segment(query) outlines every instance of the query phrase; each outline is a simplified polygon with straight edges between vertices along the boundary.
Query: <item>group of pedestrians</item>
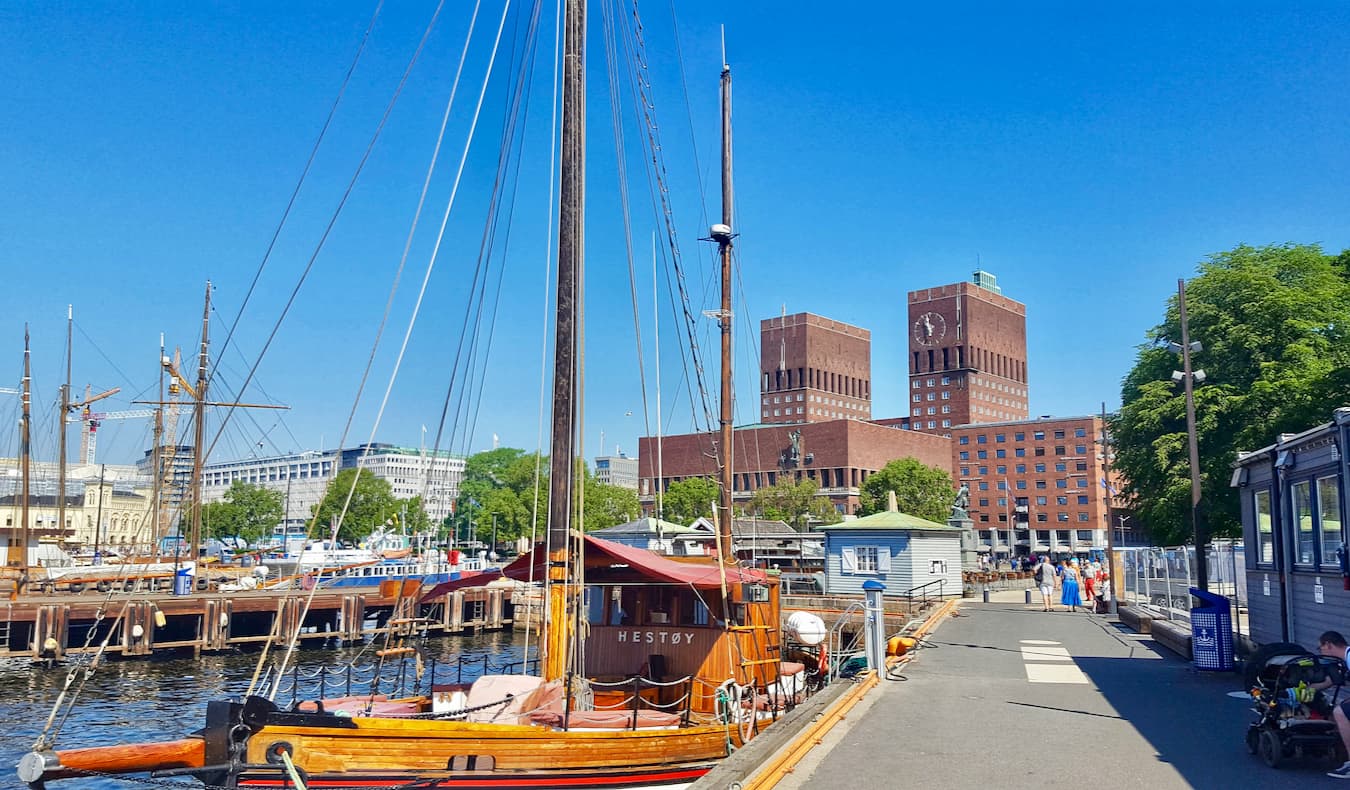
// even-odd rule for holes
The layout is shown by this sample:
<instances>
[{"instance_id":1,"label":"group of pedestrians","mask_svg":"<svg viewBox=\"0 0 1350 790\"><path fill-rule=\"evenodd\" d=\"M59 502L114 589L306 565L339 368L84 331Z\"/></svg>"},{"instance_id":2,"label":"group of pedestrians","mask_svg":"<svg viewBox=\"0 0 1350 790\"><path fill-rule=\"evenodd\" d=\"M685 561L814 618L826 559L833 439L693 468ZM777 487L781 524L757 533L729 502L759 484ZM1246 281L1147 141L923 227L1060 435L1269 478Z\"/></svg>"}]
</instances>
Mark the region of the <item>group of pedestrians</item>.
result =
<instances>
[{"instance_id":1,"label":"group of pedestrians","mask_svg":"<svg viewBox=\"0 0 1350 790\"><path fill-rule=\"evenodd\" d=\"M1107 577L1105 570L1099 562L1091 561L1080 564L1077 558L1053 562L1049 556L1042 556L1032 571L1043 600L1043 611L1054 611L1053 594L1057 588L1060 592L1060 605L1069 607L1070 611L1091 611L1099 592L1104 593Z\"/></svg>"}]
</instances>

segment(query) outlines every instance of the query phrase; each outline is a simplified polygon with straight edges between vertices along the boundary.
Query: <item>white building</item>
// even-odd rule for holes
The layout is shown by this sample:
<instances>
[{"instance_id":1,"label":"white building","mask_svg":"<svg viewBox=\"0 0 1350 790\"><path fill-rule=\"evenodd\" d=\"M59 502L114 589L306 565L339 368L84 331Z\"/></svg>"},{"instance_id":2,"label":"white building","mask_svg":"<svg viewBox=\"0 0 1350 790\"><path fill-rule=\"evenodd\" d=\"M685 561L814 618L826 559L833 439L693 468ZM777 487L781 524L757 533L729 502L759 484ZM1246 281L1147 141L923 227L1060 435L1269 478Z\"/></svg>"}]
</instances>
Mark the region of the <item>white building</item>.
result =
<instances>
[{"instance_id":1,"label":"white building","mask_svg":"<svg viewBox=\"0 0 1350 790\"><path fill-rule=\"evenodd\" d=\"M371 444L367 450L366 446L341 450L309 451L278 456L208 464L203 468L203 498L205 502L221 501L234 481L262 486L283 494L286 526L308 527L313 508L322 501L328 483L340 470L359 466L369 470L375 477L389 482L394 496L403 499L424 495L424 508L432 521L438 523L450 515L465 468L464 458L442 451L434 452L383 444Z\"/></svg>"},{"instance_id":2,"label":"white building","mask_svg":"<svg viewBox=\"0 0 1350 790\"><path fill-rule=\"evenodd\" d=\"M638 459L629 457L622 453L615 456L600 456L595 459L595 474L598 482L621 487L637 491L639 478L638 465Z\"/></svg>"},{"instance_id":3,"label":"white building","mask_svg":"<svg viewBox=\"0 0 1350 790\"><path fill-rule=\"evenodd\" d=\"M358 465L369 470L378 478L388 481L392 486L394 496L405 499L417 496L423 496L423 507L433 523L439 523L449 516L465 471L465 458L446 451L435 451L376 443L342 451L342 468L351 468Z\"/></svg>"},{"instance_id":4,"label":"white building","mask_svg":"<svg viewBox=\"0 0 1350 790\"><path fill-rule=\"evenodd\" d=\"M235 481L261 486L283 494L284 525L307 527L312 516L311 508L321 502L328 482L334 474L334 467L340 457L337 450L323 451L306 451L278 456L208 464L203 469L203 502L222 501L225 493Z\"/></svg>"}]
</instances>

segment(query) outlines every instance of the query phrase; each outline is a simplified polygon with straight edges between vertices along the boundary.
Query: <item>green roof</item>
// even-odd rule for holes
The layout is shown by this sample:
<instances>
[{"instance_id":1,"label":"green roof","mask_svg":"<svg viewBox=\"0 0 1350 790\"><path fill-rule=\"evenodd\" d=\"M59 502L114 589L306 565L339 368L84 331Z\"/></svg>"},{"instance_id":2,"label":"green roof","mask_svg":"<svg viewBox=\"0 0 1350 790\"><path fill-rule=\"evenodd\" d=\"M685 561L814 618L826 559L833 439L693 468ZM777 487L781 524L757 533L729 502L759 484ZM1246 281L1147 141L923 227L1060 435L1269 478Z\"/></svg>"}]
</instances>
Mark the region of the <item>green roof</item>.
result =
<instances>
[{"instance_id":1,"label":"green roof","mask_svg":"<svg viewBox=\"0 0 1350 790\"><path fill-rule=\"evenodd\" d=\"M915 516L896 511L881 511L864 517L820 527L821 530L913 530L959 532L960 528L931 521Z\"/></svg>"}]
</instances>

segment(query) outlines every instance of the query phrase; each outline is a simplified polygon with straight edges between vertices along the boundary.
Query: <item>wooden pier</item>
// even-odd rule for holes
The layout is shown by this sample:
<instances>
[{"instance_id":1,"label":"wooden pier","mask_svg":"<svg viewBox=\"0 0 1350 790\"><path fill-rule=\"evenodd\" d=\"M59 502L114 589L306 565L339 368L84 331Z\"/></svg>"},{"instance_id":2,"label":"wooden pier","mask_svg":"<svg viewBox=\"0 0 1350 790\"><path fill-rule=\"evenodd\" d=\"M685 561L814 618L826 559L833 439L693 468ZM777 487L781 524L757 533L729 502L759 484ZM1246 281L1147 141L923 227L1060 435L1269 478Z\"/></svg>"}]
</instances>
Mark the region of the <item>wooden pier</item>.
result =
<instances>
[{"instance_id":1,"label":"wooden pier","mask_svg":"<svg viewBox=\"0 0 1350 790\"><path fill-rule=\"evenodd\" d=\"M230 593L207 591L178 596L160 592L104 595L99 593L28 595L0 603L0 658L26 657L38 662L96 650L110 632L108 654L139 658L167 650L191 651L194 656L268 643L284 644L299 626L302 642L356 643L388 633L396 603L395 590L374 587L319 590L305 613L308 592L256 590ZM419 633L435 636L511 628L514 611L511 588L490 586L453 591L431 602L415 603L403 598L399 619L411 614L417 619Z\"/></svg>"}]
</instances>

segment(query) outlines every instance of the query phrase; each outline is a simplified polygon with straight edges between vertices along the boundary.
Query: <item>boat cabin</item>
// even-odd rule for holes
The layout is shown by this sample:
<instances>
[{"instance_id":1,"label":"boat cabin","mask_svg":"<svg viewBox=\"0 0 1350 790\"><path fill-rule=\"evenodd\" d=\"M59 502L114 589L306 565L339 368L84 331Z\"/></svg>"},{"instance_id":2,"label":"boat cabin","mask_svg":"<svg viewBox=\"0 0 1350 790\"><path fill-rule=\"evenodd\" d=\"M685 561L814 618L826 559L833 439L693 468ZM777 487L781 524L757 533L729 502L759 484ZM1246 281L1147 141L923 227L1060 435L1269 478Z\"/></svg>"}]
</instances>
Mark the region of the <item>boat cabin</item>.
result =
<instances>
[{"instance_id":1,"label":"boat cabin","mask_svg":"<svg viewBox=\"0 0 1350 790\"><path fill-rule=\"evenodd\" d=\"M585 677L590 681L597 709L606 707L608 701L632 698L635 687L652 706L666 706L680 699L695 713L714 713L718 686L733 678L738 685L766 689L781 681L781 644L778 578L762 570L732 566L720 568L712 558L692 557L676 558L586 535L582 541L584 555L579 604L583 625L578 636ZM509 579L544 579L547 554L538 548L502 570ZM433 589L427 598L443 595L453 582Z\"/></svg>"}]
</instances>

